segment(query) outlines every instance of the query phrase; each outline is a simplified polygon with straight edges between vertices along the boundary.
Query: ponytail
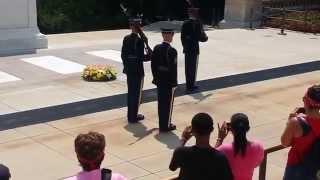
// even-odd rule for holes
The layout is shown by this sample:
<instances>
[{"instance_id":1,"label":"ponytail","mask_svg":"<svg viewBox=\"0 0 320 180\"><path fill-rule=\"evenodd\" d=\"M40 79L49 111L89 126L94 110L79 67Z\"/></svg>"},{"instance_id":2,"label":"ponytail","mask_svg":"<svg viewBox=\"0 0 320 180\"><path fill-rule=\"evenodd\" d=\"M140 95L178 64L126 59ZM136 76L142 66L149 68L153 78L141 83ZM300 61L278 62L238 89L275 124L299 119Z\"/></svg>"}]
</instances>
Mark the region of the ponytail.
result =
<instances>
[{"instance_id":1,"label":"ponytail","mask_svg":"<svg viewBox=\"0 0 320 180\"><path fill-rule=\"evenodd\" d=\"M238 114L234 114L231 118L231 127L234 137L233 147L234 149L234 155L236 156L240 154L241 156L245 156L248 143L248 141L246 135L250 128L249 123L248 117L245 114L241 113L236 113Z\"/></svg>"},{"instance_id":2,"label":"ponytail","mask_svg":"<svg viewBox=\"0 0 320 180\"><path fill-rule=\"evenodd\" d=\"M240 156L245 156L246 152L246 150L248 142L246 135L246 132L244 131L240 131L238 132L234 132L234 143L233 141L234 155L236 156L240 154L242 155Z\"/></svg>"}]
</instances>

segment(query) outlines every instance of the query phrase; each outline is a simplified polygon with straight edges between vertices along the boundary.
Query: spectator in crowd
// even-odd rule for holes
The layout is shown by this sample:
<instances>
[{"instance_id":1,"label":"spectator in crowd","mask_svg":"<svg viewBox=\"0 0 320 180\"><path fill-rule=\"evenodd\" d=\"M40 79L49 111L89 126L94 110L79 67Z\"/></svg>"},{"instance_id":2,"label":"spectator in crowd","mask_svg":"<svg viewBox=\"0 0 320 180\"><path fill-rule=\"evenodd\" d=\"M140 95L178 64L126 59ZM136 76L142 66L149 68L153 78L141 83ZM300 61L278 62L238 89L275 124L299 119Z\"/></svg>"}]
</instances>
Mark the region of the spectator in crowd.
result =
<instances>
[{"instance_id":1,"label":"spectator in crowd","mask_svg":"<svg viewBox=\"0 0 320 180\"><path fill-rule=\"evenodd\" d=\"M172 172L180 168L180 173L177 179L182 180L232 180L233 176L230 167L226 158L222 153L218 151L210 145L210 136L214 128L213 125L213 120L208 114L204 113L199 113L193 117L192 121L192 125L187 127L183 132L181 141L182 143L182 147L180 147L175 150L169 167ZM186 143L193 135L196 140L196 145L189 147L183 147Z\"/></svg>"},{"instance_id":2,"label":"spectator in crowd","mask_svg":"<svg viewBox=\"0 0 320 180\"><path fill-rule=\"evenodd\" d=\"M9 168L2 164L0 164L0 180L9 180L11 178L11 174L10 173Z\"/></svg>"},{"instance_id":3,"label":"spectator in crowd","mask_svg":"<svg viewBox=\"0 0 320 180\"><path fill-rule=\"evenodd\" d=\"M261 143L256 141L248 140L247 137L247 133L250 129L249 122L247 115L240 113L236 113L231 118L231 122L229 123L224 122L221 128L218 123L219 132L216 146L217 149L225 154L228 160L232 170L235 180L251 180L253 175L254 169L259 166L262 161L264 157L264 149ZM233 143L228 143L222 144L229 131L231 131L233 135Z\"/></svg>"},{"instance_id":4,"label":"spectator in crowd","mask_svg":"<svg viewBox=\"0 0 320 180\"><path fill-rule=\"evenodd\" d=\"M75 151L77 155L78 160L80 164L84 171L78 173L77 175L66 179L67 180L101 180L103 176L107 180L127 180L126 178L119 174L114 173L107 169L101 169L100 167L105 155L104 151L105 149L105 138L102 134L95 132L90 132L86 134L79 134L75 140Z\"/></svg>"},{"instance_id":5,"label":"spectator in crowd","mask_svg":"<svg viewBox=\"0 0 320 180\"><path fill-rule=\"evenodd\" d=\"M307 157L312 151L313 146L316 141L319 141L320 135L320 85L314 85L308 89L304 97L303 96L304 107L298 108L292 112L289 116L288 120L287 125L282 135L281 140L282 145L288 147L290 146L291 148L288 155L287 165L285 171L284 180L288 180L315 179L314 177L310 178L306 176L311 174L309 174L310 167L307 168L308 174L305 169L304 166L308 165L304 163ZM319 166L319 162L313 158L311 160ZM318 171L318 175L320 180L320 171ZM316 157L318 157L319 153L315 153Z\"/></svg>"}]
</instances>

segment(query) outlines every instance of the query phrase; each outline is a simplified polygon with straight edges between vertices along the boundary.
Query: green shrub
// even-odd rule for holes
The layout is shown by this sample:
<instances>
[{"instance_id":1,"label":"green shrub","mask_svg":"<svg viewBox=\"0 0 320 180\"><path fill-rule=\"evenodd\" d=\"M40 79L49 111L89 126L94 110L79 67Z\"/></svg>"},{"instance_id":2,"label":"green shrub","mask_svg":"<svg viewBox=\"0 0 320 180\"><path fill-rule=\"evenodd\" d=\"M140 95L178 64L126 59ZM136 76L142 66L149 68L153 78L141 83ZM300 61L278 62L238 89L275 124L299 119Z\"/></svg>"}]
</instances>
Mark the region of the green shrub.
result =
<instances>
[{"instance_id":1,"label":"green shrub","mask_svg":"<svg viewBox=\"0 0 320 180\"><path fill-rule=\"evenodd\" d=\"M55 33L61 33L82 31L86 31L106 29L110 29L122 27L126 24L126 17L122 15L117 0L53 0L37 0L38 10L38 21L39 27L42 32L46 34Z\"/></svg>"},{"instance_id":2,"label":"green shrub","mask_svg":"<svg viewBox=\"0 0 320 180\"><path fill-rule=\"evenodd\" d=\"M122 13L120 9L120 2L126 5L131 10L133 14L142 13L148 22L152 22L158 19L154 17L168 18L169 15L171 18L183 20L186 16L187 8L187 4L185 0L106 0L37 0L38 12L38 23L41 32L46 34L57 33L62 33L84 31L116 29L128 26L127 25L127 18ZM199 0L196 6L201 7L203 21L211 22L212 8L209 7L219 7L223 10L224 9L220 4L224 4L224 0Z\"/></svg>"}]
</instances>

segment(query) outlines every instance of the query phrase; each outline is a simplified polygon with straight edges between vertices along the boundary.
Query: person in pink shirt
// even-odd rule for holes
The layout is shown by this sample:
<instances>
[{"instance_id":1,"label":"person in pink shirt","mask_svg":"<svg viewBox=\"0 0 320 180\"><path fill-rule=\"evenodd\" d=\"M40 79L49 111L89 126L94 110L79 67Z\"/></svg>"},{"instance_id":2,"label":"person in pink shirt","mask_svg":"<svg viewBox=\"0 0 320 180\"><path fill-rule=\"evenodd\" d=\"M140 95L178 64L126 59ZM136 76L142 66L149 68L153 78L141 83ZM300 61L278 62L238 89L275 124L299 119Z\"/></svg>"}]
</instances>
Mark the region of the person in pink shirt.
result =
<instances>
[{"instance_id":1,"label":"person in pink shirt","mask_svg":"<svg viewBox=\"0 0 320 180\"><path fill-rule=\"evenodd\" d=\"M248 118L246 114L240 113L236 113L231 118L231 123L224 122L221 128L218 123L219 132L216 147L219 151L223 152L227 158L231 167L235 180L252 180L253 173L255 168L258 167L264 158L264 149L261 143L257 141L248 140L246 135L250 128ZM222 144L229 131L231 131L233 135L234 139L232 143Z\"/></svg>"},{"instance_id":2,"label":"person in pink shirt","mask_svg":"<svg viewBox=\"0 0 320 180\"><path fill-rule=\"evenodd\" d=\"M105 135L95 132L90 132L86 134L79 134L75 140L75 151L77 155L78 160L83 170L76 175L65 179L66 180L126 180L128 179L119 174L115 173L108 169L100 169L101 164L104 159L105 155L104 150L105 152Z\"/></svg>"}]
</instances>

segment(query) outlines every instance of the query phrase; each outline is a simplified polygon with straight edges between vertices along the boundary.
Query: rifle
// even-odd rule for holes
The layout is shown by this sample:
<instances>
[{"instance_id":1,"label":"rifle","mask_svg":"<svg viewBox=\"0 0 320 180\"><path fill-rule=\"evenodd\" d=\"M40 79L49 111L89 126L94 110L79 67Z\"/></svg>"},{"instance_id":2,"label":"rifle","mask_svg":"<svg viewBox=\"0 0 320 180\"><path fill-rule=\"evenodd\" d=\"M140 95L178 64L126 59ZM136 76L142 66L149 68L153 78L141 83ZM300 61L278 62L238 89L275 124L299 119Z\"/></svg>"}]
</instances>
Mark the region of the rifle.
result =
<instances>
[{"instance_id":1,"label":"rifle","mask_svg":"<svg viewBox=\"0 0 320 180\"><path fill-rule=\"evenodd\" d=\"M205 42L208 41L208 37L204 30L203 25L203 23L202 23L200 18L198 14L198 17L196 17L199 21L201 25L201 33L200 40L201 42ZM192 0L186 0L186 1L191 8L195 8L194 4L190 1Z\"/></svg>"},{"instance_id":2,"label":"rifle","mask_svg":"<svg viewBox=\"0 0 320 180\"><path fill-rule=\"evenodd\" d=\"M195 7L191 1L190 0L186 0L186 1L191 8L195 8Z\"/></svg>"},{"instance_id":3,"label":"rifle","mask_svg":"<svg viewBox=\"0 0 320 180\"><path fill-rule=\"evenodd\" d=\"M145 45L145 49L146 55L144 57L144 61L151 61L152 55L153 52L151 47L149 45L147 36L145 34L140 26L136 26L137 30L138 28L138 33L140 37L143 41ZM130 13L129 12L127 7L126 9L122 3L120 3L120 8L121 8L123 13L129 18L131 17Z\"/></svg>"}]
</instances>

